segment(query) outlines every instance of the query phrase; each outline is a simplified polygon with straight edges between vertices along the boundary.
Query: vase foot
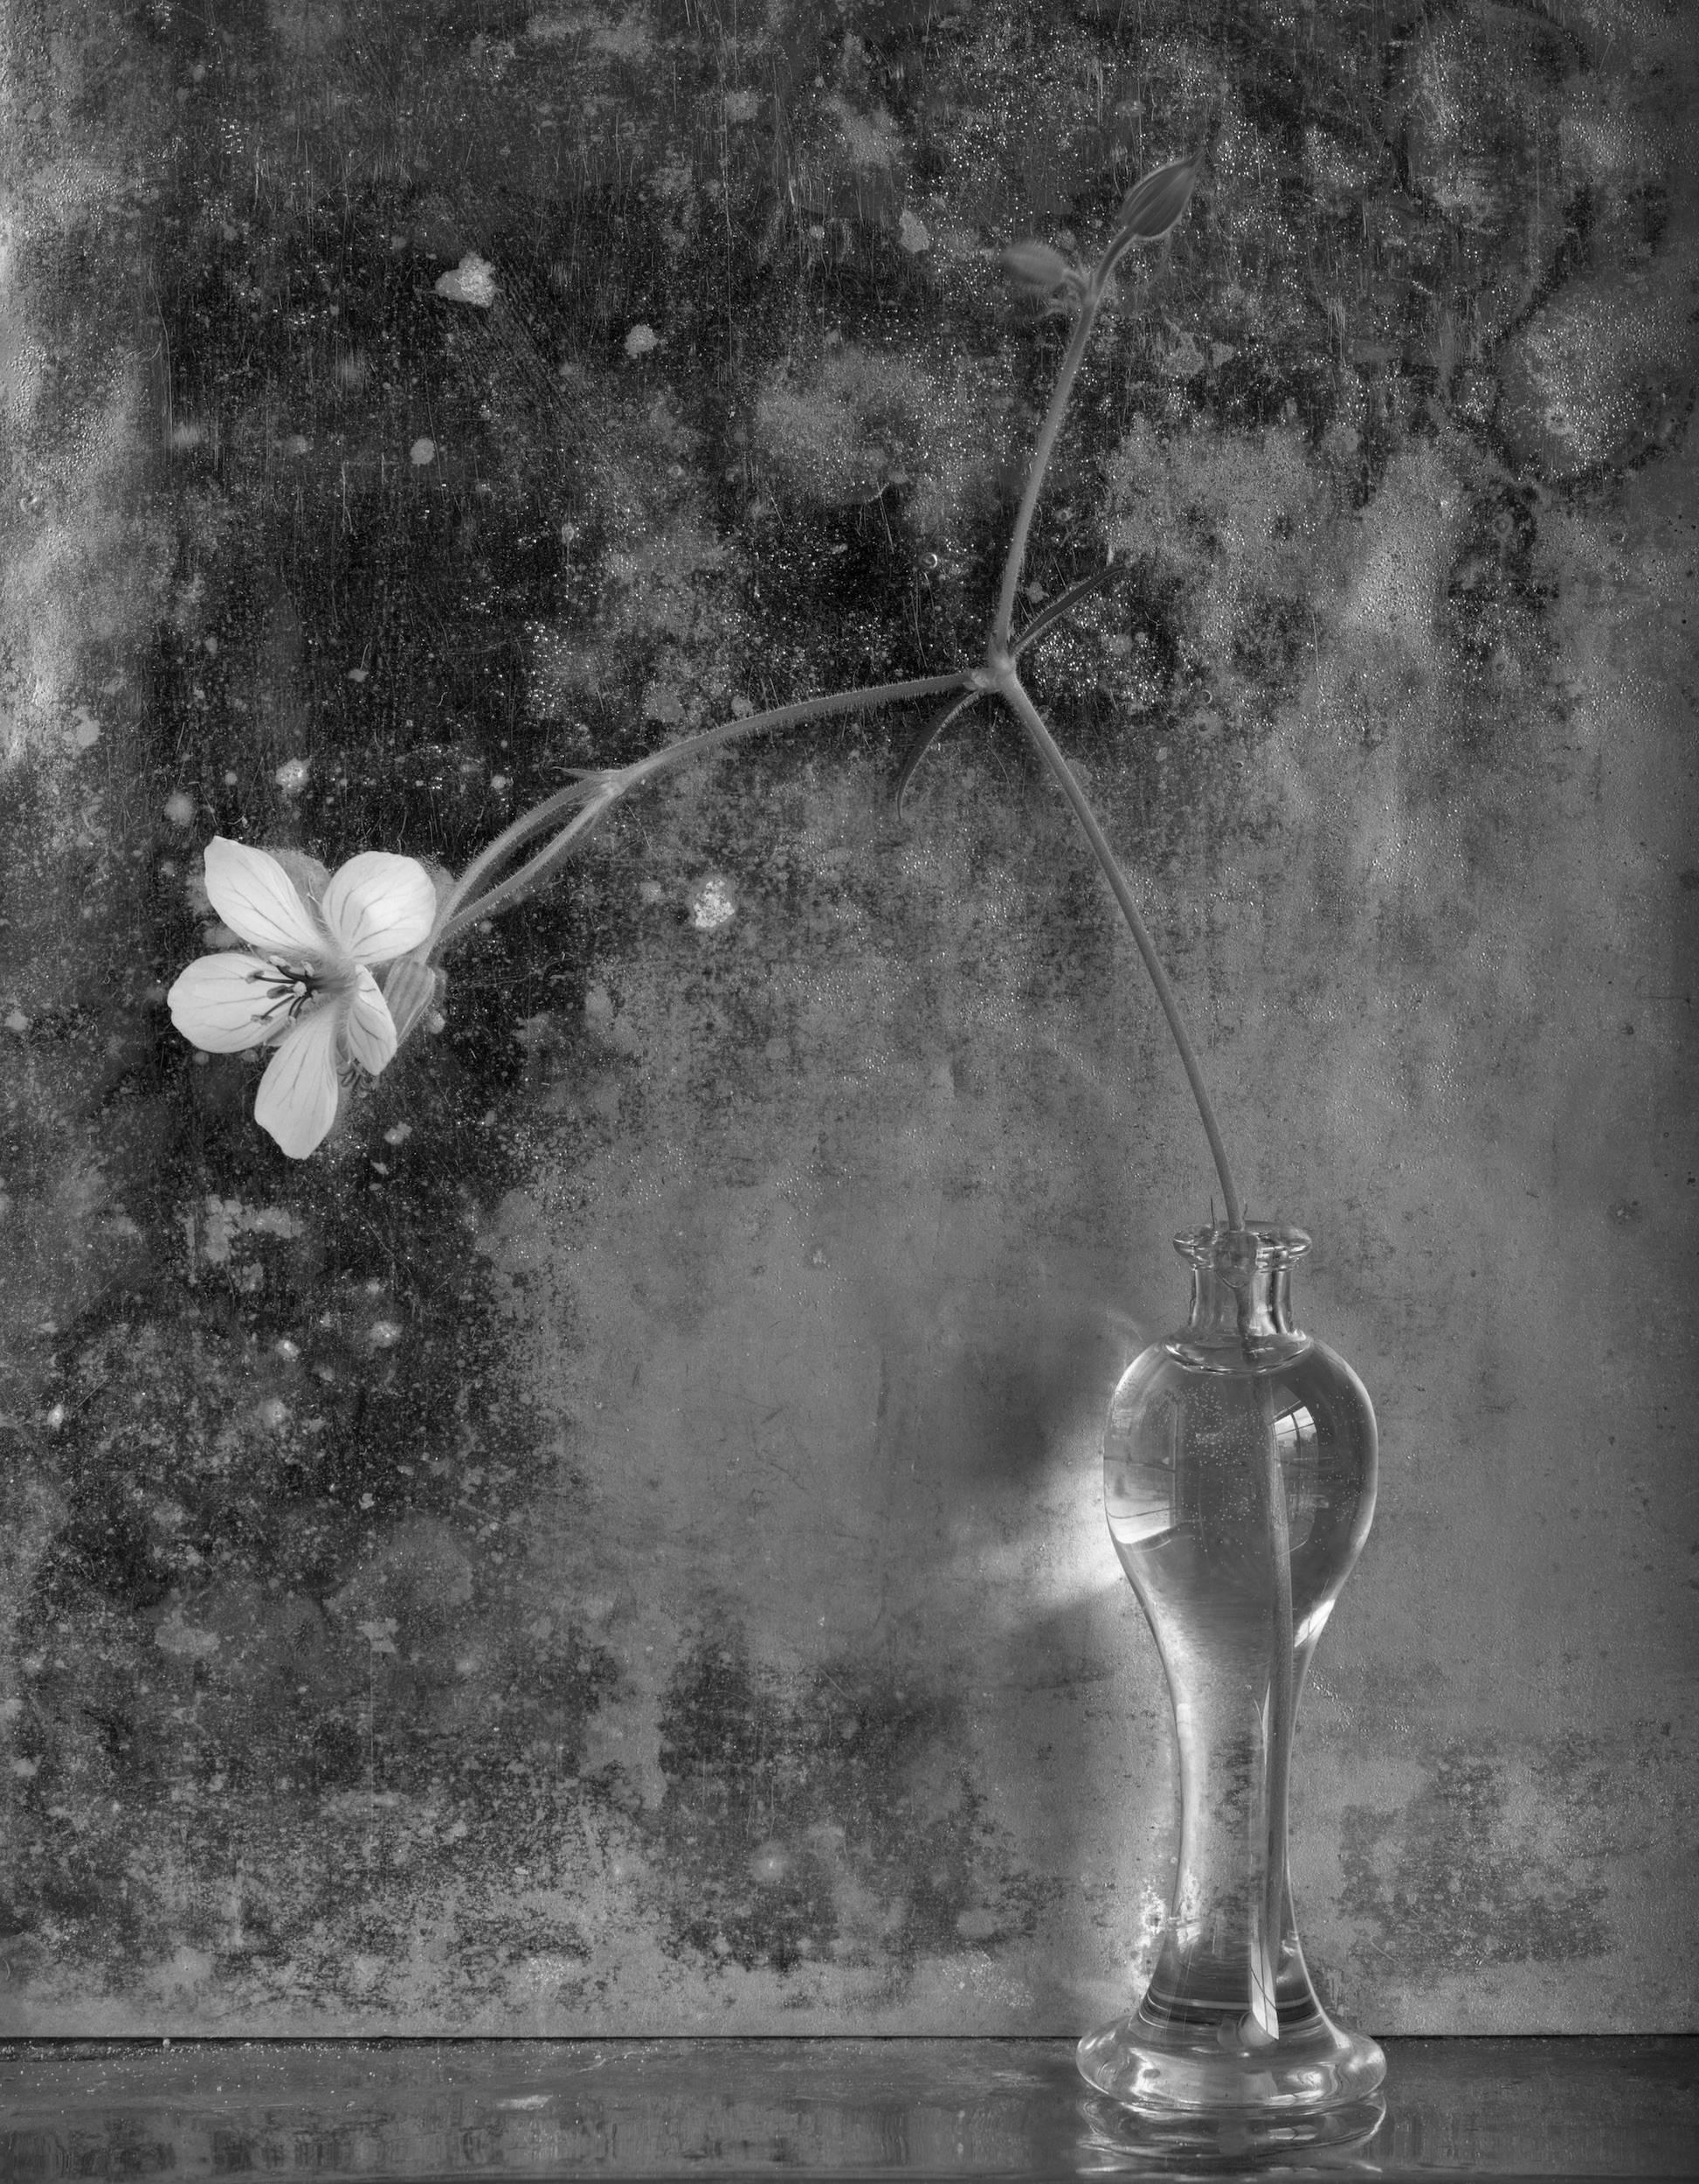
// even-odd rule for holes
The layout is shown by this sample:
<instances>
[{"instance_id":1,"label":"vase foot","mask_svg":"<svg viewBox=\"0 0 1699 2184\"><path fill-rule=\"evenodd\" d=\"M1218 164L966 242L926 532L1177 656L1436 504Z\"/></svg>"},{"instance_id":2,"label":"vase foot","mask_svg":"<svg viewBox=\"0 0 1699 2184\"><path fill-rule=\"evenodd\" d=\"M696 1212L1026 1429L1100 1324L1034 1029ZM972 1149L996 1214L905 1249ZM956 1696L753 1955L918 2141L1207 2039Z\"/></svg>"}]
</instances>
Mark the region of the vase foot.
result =
<instances>
[{"instance_id":1,"label":"vase foot","mask_svg":"<svg viewBox=\"0 0 1699 2184\"><path fill-rule=\"evenodd\" d=\"M1081 2142L1081 2173L1126 2174L1131 2164L1138 2174L1180 2173L1194 2178L1224 2174L1243 2181L1266 2171L1289 2177L1298 2163L1305 2173L1337 2167L1357 2172L1362 2154L1371 2151L1385 2118L1385 2104L1378 2094L1322 2111L1144 2114L1101 2095L1082 2104L1086 2132Z\"/></svg>"},{"instance_id":2,"label":"vase foot","mask_svg":"<svg viewBox=\"0 0 1699 2184\"><path fill-rule=\"evenodd\" d=\"M1141 2114L1152 2117L1302 2115L1366 2100L1385 2077L1385 2058L1375 2041L1336 2025L1317 2010L1302 2027L1271 2043L1253 2045L1233 2035L1235 2028L1226 2020L1226 2031L1154 2023L1137 2012L1111 2022L1080 2042L1077 2053L1078 2070L1093 2088Z\"/></svg>"}]
</instances>

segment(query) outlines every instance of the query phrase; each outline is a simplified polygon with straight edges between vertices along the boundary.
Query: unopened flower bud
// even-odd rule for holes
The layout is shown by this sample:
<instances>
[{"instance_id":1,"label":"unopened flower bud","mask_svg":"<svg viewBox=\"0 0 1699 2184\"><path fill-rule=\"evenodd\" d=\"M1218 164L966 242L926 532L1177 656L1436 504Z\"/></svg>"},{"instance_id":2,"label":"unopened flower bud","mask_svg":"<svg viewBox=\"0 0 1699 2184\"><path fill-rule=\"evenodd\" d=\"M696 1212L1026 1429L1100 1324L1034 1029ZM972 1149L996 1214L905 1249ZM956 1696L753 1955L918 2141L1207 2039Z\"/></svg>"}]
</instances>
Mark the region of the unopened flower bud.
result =
<instances>
[{"instance_id":1,"label":"unopened flower bud","mask_svg":"<svg viewBox=\"0 0 1699 2184\"><path fill-rule=\"evenodd\" d=\"M1135 240L1158 239L1174 226L1186 208L1198 172L1199 156L1194 155L1155 169L1142 179L1126 198L1117 217L1114 239L1118 245Z\"/></svg>"},{"instance_id":2,"label":"unopened flower bud","mask_svg":"<svg viewBox=\"0 0 1699 2184\"><path fill-rule=\"evenodd\" d=\"M1047 297L1070 280L1070 269L1066 259L1053 246L1036 239L1028 239L1008 245L1001 254L1003 273L1014 285L1036 297Z\"/></svg>"}]
</instances>

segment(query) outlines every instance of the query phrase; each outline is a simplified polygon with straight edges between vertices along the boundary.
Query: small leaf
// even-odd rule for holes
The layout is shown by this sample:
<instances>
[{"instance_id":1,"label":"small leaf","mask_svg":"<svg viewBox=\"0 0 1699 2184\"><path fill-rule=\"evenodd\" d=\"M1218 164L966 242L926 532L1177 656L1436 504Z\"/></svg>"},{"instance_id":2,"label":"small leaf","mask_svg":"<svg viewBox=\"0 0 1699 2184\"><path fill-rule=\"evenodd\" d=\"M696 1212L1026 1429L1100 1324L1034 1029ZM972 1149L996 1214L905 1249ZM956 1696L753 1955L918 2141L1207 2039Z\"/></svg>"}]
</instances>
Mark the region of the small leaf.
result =
<instances>
[{"instance_id":1,"label":"small leaf","mask_svg":"<svg viewBox=\"0 0 1699 2184\"><path fill-rule=\"evenodd\" d=\"M1014 285L1038 297L1046 297L1068 281L1070 270L1067 260L1053 246L1036 239L1028 239L1008 245L1000 255L1004 273Z\"/></svg>"},{"instance_id":2,"label":"small leaf","mask_svg":"<svg viewBox=\"0 0 1699 2184\"><path fill-rule=\"evenodd\" d=\"M1169 232L1186 209L1202 162L1200 152L1157 169L1143 177L1125 199L1117 218L1114 238L1116 243L1158 238Z\"/></svg>"},{"instance_id":3,"label":"small leaf","mask_svg":"<svg viewBox=\"0 0 1699 2184\"><path fill-rule=\"evenodd\" d=\"M892 786L892 802L898 816L901 817L904 795L911 780L926 753L936 738L977 701L981 693L973 690L947 704L922 725L907 747Z\"/></svg>"}]
</instances>

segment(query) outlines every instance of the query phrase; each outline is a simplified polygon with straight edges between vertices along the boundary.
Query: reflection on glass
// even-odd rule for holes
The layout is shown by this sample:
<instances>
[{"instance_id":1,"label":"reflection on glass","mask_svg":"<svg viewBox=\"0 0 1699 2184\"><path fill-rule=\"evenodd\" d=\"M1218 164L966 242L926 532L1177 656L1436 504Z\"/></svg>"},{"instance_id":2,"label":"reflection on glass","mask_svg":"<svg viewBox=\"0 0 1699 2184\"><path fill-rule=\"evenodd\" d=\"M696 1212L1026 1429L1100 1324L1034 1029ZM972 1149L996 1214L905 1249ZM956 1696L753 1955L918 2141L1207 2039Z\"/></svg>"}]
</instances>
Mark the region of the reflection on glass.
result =
<instances>
[{"instance_id":1,"label":"reflection on glass","mask_svg":"<svg viewBox=\"0 0 1699 2184\"><path fill-rule=\"evenodd\" d=\"M1320 2006L1302 1959L1286 1880L1286 1800L1290 1739L1298 1697L1313 1652L1371 1524L1375 1488L1376 1430L1368 1396L1346 1362L1291 1323L1287 1268L1309 1241L1294 1230L1207 1231L1176 1241L1193 1266L1192 1315L1184 1330L1151 1345L1125 1372L1111 1403L1104 1442L1106 1510L1112 1540L1158 1641L1175 1713L1183 1802L1180 1853L1157 1962L1137 2009L1081 2043L1081 2068L1094 2086L1147 2111L1316 2111L1366 2098L1385 2068L1375 2043L1334 2026Z\"/></svg>"},{"instance_id":2,"label":"reflection on glass","mask_svg":"<svg viewBox=\"0 0 1699 2184\"><path fill-rule=\"evenodd\" d=\"M1074 2148L1074 2170L1081 2175L1181 2174L1187 2176L1294 2174L1300 2161L1303 2175L1381 2175L1374 2146L1385 2118L1385 2101L1375 2096L1312 2114L1207 2115L1162 2118L1138 2115L1114 2100L1088 2097L1080 2104L1083 2126Z\"/></svg>"}]
</instances>

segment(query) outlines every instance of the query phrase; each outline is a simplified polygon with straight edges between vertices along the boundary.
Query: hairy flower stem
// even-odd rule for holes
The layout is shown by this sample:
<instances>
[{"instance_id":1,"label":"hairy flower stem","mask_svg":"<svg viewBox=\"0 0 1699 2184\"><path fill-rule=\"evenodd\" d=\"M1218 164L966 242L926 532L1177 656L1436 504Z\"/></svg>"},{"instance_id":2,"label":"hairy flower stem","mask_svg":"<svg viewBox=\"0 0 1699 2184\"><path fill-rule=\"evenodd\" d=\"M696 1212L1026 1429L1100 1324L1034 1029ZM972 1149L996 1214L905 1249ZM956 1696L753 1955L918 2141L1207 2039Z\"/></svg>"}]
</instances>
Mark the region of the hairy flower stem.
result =
<instances>
[{"instance_id":1,"label":"hairy flower stem","mask_svg":"<svg viewBox=\"0 0 1699 2184\"><path fill-rule=\"evenodd\" d=\"M1019 678L1011 654L987 667L991 686L1013 711L1055 779L1088 842L1121 909L1147 971L1166 1019L1197 1106L1225 1199L1227 1227L1236 1232L1242 1226L1242 1208L1200 1067L1175 995L1127 881L1080 783Z\"/></svg>"},{"instance_id":2,"label":"hairy flower stem","mask_svg":"<svg viewBox=\"0 0 1699 2184\"><path fill-rule=\"evenodd\" d=\"M1061 789L1108 882L1150 978L1191 1090L1222 1188L1228 1227L1240 1229L1243 1213L1198 1062L1171 987L1126 880L1081 785L1018 676L1016 655L1109 578L1113 563L1072 587L1032 620L1018 639L1012 627L1033 517L1087 347L1112 287L1115 265L1134 239L1159 240L1183 211L1199 164L1196 156L1147 176L1122 209L1121 226L1091 273L1075 287L1079 308L1032 456L1010 542L983 667L806 699L694 734L625 767L591 771L513 823L477 856L444 896L429 940L414 958L421 967L470 930L535 891L576 851L612 808L632 791L728 743L761 732L923 698L964 695L923 726L904 757L897 782L897 801L931 741L980 695L995 692L1012 708ZM556 835L507 878L486 884L514 853L570 813Z\"/></svg>"},{"instance_id":3,"label":"hairy flower stem","mask_svg":"<svg viewBox=\"0 0 1699 2184\"><path fill-rule=\"evenodd\" d=\"M682 739L624 768L595 771L517 819L473 860L440 905L426 954L448 945L469 929L532 892L618 802L640 786L704 757L712 750L755 734L832 716L960 691L971 679L966 670L816 697L735 720ZM477 895L479 884L518 848L576 805L583 807L554 841L509 878Z\"/></svg>"},{"instance_id":4,"label":"hairy flower stem","mask_svg":"<svg viewBox=\"0 0 1699 2184\"><path fill-rule=\"evenodd\" d=\"M1049 462L1061 428L1077 373L1108 288L1095 283L1087 290L1064 356L1034 450L1010 544L990 643L998 651L1009 650L1015 601L1024 568L1031 525Z\"/></svg>"}]
</instances>

